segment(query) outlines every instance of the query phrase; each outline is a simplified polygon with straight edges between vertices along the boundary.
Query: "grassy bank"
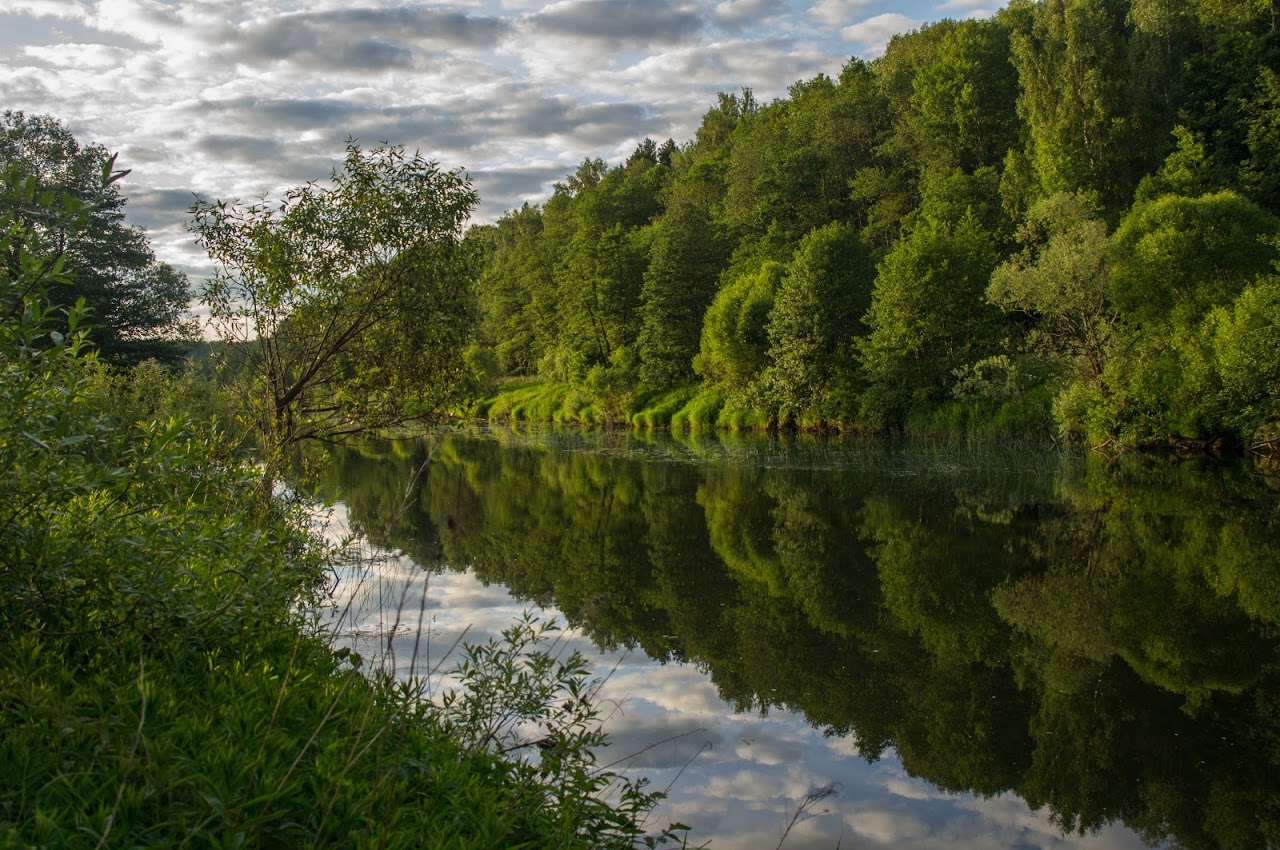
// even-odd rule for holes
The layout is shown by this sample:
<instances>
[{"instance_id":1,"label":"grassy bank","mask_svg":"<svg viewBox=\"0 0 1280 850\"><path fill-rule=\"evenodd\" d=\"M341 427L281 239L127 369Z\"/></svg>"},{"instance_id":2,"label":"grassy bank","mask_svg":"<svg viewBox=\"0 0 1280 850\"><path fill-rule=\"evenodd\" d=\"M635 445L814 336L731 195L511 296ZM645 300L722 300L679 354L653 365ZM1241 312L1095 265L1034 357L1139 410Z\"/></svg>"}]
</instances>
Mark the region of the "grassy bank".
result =
<instances>
[{"instance_id":1,"label":"grassy bank","mask_svg":"<svg viewBox=\"0 0 1280 850\"><path fill-rule=\"evenodd\" d=\"M258 480L228 453L218 434L180 421L130 426L98 411L76 359L53 352L39 381L9 381L25 371L9 361L0 438L5 460L0 543L0 846L115 847L162 846L330 847L387 846L500 848L630 846L647 799L638 794L609 805L599 799L614 777L592 774L585 742L567 737L552 702L583 682L562 670L541 686L546 734L562 734L564 749L556 769L496 756L495 742L472 735L478 711L429 704L413 686L360 670L355 657L335 652L303 612L321 599L331 552L310 535L301 507L258 498ZM512 700L529 707L529 695L493 684L477 681L498 716Z\"/></svg>"},{"instance_id":2,"label":"grassy bank","mask_svg":"<svg viewBox=\"0 0 1280 850\"><path fill-rule=\"evenodd\" d=\"M153 374L146 394L129 393L96 363L74 307L63 318L71 333L52 333L45 287L60 281L60 264L26 255L20 228L0 229L0 251L19 258L0 273L0 848L277 847L410 847L421 848L630 847L642 840L641 820L656 798L592 763L592 748L601 744L584 661L546 655L542 627L519 623L500 645L469 649L460 660L464 690L432 704L418 684L400 682L332 646L308 612L323 604L336 553L313 532L306 502L286 496L213 425L153 415L178 403L164 393L193 384ZM522 747L518 737L531 726L543 747Z\"/></svg>"},{"instance_id":3,"label":"grassy bank","mask_svg":"<svg viewBox=\"0 0 1280 850\"><path fill-rule=\"evenodd\" d=\"M494 393L468 411L473 415L496 422L522 422L598 424L626 424L638 428L668 428L676 432L701 433L720 431L762 433L780 425L765 413L736 404L717 389L694 385L637 395L607 418L582 391L554 382L520 379L501 384ZM935 409L917 411L907 417L902 430L908 436L923 439L1016 439L1051 440L1057 436L1052 414L1050 393L1044 388L1015 400L953 399ZM825 418L818 411L806 411L780 426L801 431L864 434L877 431L872 423Z\"/></svg>"}]
</instances>

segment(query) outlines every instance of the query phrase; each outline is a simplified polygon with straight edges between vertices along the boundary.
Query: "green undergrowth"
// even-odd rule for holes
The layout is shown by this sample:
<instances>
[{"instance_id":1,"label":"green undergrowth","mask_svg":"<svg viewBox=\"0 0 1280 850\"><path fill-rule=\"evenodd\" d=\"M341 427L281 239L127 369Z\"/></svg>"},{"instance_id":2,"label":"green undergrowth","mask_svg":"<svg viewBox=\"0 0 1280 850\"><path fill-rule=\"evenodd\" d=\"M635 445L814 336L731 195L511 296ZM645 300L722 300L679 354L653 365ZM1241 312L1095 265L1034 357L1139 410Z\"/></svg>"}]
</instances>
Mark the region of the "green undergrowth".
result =
<instances>
[{"instance_id":1,"label":"green undergrowth","mask_svg":"<svg viewBox=\"0 0 1280 850\"><path fill-rule=\"evenodd\" d=\"M687 386L656 393L639 399L636 406L637 410L631 415L631 422L635 427L650 428L660 428L671 427L673 418L690 404L698 392L697 387Z\"/></svg>"},{"instance_id":2,"label":"green undergrowth","mask_svg":"<svg viewBox=\"0 0 1280 850\"><path fill-rule=\"evenodd\" d=\"M629 847L666 840L645 837L640 823L658 797L594 764L592 753L602 742L584 661L547 654L547 628L524 621L497 643L466 650L457 667L464 689L432 702L421 681L403 682L332 645L311 612L324 602L337 552L313 531L310 504L243 459L215 424L156 417L148 399L109 391L115 384L93 357L81 307L53 308L48 293L67 281L59 260L30 250L33 234L11 218L0 218L0 290L0 848L283 847L546 848ZM75 228L85 218L72 198L44 213L50 228ZM42 203L33 184L24 188L29 207ZM538 748L517 739L532 729Z\"/></svg>"},{"instance_id":3,"label":"green undergrowth","mask_svg":"<svg viewBox=\"0 0 1280 850\"><path fill-rule=\"evenodd\" d=\"M924 439L966 439L989 440L1024 439L1048 441L1055 439L1058 429L1053 417L1051 392L1046 386L1031 388L1018 398L1004 400L986 399L951 399L936 409L917 412L908 416L903 430L907 436Z\"/></svg>"}]
</instances>

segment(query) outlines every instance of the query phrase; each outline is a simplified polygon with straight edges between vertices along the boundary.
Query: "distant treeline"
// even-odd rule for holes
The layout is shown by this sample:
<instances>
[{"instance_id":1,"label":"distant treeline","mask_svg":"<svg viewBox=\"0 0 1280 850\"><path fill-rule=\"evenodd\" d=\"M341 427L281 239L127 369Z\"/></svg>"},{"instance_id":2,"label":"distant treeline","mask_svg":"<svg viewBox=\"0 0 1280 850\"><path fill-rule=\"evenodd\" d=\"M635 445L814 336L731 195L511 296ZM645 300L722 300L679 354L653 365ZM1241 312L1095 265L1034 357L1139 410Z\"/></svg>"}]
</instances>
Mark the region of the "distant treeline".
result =
<instances>
[{"instance_id":1,"label":"distant treeline","mask_svg":"<svg viewBox=\"0 0 1280 850\"><path fill-rule=\"evenodd\" d=\"M483 250L478 344L469 351L474 366L491 375L533 375L571 387L572 416L622 420L662 391L683 388L692 425L835 427L844 430L1051 435L1144 445L1171 439L1263 444L1280 433L1280 74L1280 38L1274 5L1263 0L1015 0L992 19L937 22L893 39L881 59L849 61L835 80L824 75L793 84L786 98L759 104L749 90L720 96L688 143L644 141L621 166L588 159L540 206L527 205L468 235Z\"/></svg>"}]
</instances>

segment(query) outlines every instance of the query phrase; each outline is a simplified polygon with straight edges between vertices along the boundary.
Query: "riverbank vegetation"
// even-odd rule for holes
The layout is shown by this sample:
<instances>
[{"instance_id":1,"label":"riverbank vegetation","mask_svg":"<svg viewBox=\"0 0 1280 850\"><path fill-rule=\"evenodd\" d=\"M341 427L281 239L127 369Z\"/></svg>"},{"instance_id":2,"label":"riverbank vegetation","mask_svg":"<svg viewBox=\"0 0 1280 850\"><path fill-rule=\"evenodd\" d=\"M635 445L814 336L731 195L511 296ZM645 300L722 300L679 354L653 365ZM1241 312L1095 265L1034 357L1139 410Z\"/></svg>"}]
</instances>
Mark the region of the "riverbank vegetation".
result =
<instances>
[{"instance_id":1,"label":"riverbank vegetation","mask_svg":"<svg viewBox=\"0 0 1280 850\"><path fill-rule=\"evenodd\" d=\"M893 39L882 57L792 85L787 96L762 105L748 92L721 95L689 142L642 143L622 165L587 160L545 202L464 231L476 198L464 176L391 146L349 149L342 171L271 204L197 203L191 228L220 269L201 295L223 338L197 344L183 318L188 284L125 221L114 157L74 140L55 120L6 113L0 127L0 462L0 840L1 844L98 847L202 843L236 846L629 846L652 796L625 782L613 806L598 799L615 777L593 771L583 716L554 714L559 695L584 689L578 665L538 661L553 679L534 688L547 749L531 762L496 757L493 736L468 740L458 714L332 650L303 612L322 599L332 552L311 535L301 502L281 497L282 473L296 444L405 425L452 410L498 418L672 427L1051 437L1125 446L1234 444L1275 449L1280 429L1280 33L1267 3L1152 0L1015 0L991 19L939 22ZM774 510L757 504L716 511L722 559L769 586L786 566L782 553L754 557L752 536L730 521ZM894 535L893 510L868 503L866 533L894 570L928 562L928 539ZM1023 583L992 597L1028 653L1041 652L1032 616L1052 587ZM892 637L933 641L940 614L916 599ZM959 651L954 669L985 670L983 635L937 632ZM850 635L864 625L819 604L816 613ZM488 653L517 678L519 658ZM1056 683L1062 672L1050 666L1026 673ZM1205 686L1196 700L1242 691ZM1139 651L1118 639L1106 658ZM760 633L747 610L738 631Z\"/></svg>"},{"instance_id":2,"label":"riverbank vegetation","mask_svg":"<svg viewBox=\"0 0 1280 850\"><path fill-rule=\"evenodd\" d=\"M851 60L838 75L795 82L784 97L762 104L748 92L721 95L689 142L642 143L623 164L587 160L541 205L528 205L469 235L485 252L479 286L480 336L472 361L496 376L535 376L546 383L539 395L564 399L550 408L520 404L531 388L500 392L476 410L489 416L709 427L794 427L848 431L1053 437L1132 446L1226 443L1274 447L1280 428L1279 218L1280 33L1267 3L1061 0L1016 0L987 20L941 21L894 38L875 61Z\"/></svg>"},{"instance_id":3,"label":"riverbank vegetation","mask_svg":"<svg viewBox=\"0 0 1280 850\"><path fill-rule=\"evenodd\" d=\"M154 846L267 847L630 847L646 841L641 823L658 796L593 763L600 737L589 678L582 657L549 652L546 627L517 623L502 643L469 649L458 659L462 690L432 697L420 681L404 681L335 647L315 620L339 553L314 532L308 502L276 487L270 456L248 453L244 433L226 434L214 419L189 417L229 403L196 373L172 374L154 365L113 372L88 329L95 317L83 296L62 307L80 260L56 246L73 245L112 205L120 173L106 156L91 191L51 192L18 164L6 162L0 216L0 715L0 846L91 848Z\"/></svg>"}]
</instances>

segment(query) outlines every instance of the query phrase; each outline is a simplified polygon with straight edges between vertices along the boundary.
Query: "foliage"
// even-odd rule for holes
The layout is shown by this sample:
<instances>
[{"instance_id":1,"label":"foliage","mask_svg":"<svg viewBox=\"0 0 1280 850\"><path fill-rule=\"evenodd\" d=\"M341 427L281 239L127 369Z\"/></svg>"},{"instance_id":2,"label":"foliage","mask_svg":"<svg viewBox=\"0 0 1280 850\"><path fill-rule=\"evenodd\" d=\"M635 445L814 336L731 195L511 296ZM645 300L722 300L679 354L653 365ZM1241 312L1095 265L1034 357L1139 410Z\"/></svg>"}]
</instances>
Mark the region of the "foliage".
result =
<instances>
[{"instance_id":1,"label":"foliage","mask_svg":"<svg viewBox=\"0 0 1280 850\"><path fill-rule=\"evenodd\" d=\"M894 247L881 263L866 320L870 332L858 342L869 389L864 398L863 416L875 424L900 425L913 407L938 401L951 389L953 364L972 362L992 353L998 328L996 312L982 297L995 264L995 252L991 237L970 214L954 225L926 219Z\"/></svg>"},{"instance_id":2,"label":"foliage","mask_svg":"<svg viewBox=\"0 0 1280 850\"><path fill-rule=\"evenodd\" d=\"M6 174L0 211L24 227L24 239L33 253L61 253L69 278L48 294L55 304L66 307L85 299L84 322L94 328L93 341L111 362L130 362L149 348L172 358L174 352L163 345L163 340L180 341L195 333L184 317L190 298L186 277L167 264L156 260L144 231L124 222L125 199L117 179L104 188L99 181L104 168L115 170L115 158L99 145L82 145L56 118L6 110L0 120L0 167ZM48 209L68 196L86 205L83 217L74 227ZM20 271L12 265L16 255L7 256L11 277ZM118 171L120 179L129 172Z\"/></svg>"},{"instance_id":3,"label":"foliage","mask_svg":"<svg viewBox=\"0 0 1280 850\"><path fill-rule=\"evenodd\" d=\"M1199 438L1229 431L1223 410L1217 407L1221 385L1207 321L1211 311L1231 305L1254 276L1270 270L1277 256L1272 240L1280 228L1280 221L1237 194L1229 191L1195 198L1165 196L1139 206L1127 216L1112 238L1111 296L1124 317L1122 355L1113 358L1104 380L1125 404L1114 424L1132 442L1159 440L1164 433Z\"/></svg>"},{"instance_id":4,"label":"foliage","mask_svg":"<svg viewBox=\"0 0 1280 850\"><path fill-rule=\"evenodd\" d=\"M766 326L774 306L775 295L786 273L786 267L779 263L767 261L755 272L737 277L721 287L705 315L701 335L701 348L693 363L695 369L707 383L731 393L742 394L767 363L768 341Z\"/></svg>"},{"instance_id":5,"label":"foliage","mask_svg":"<svg viewBox=\"0 0 1280 850\"><path fill-rule=\"evenodd\" d=\"M852 431L904 428L920 434L1046 434L1136 446L1192 438L1208 445L1252 440L1249 416L1231 408L1241 396L1224 394L1207 314L1230 305L1256 275L1270 273L1271 249L1252 237L1272 233L1280 176L1280 47L1271 0L1014 0L997 14L981 20L941 20L894 37L875 61L850 60L836 79L823 74L796 82L771 103L722 92L688 144L641 145L622 165L586 160L543 206L514 212L487 235L493 250L480 284L484 338L507 371L569 383L615 422L637 395L701 382L725 397L720 426L792 421L800 428ZM993 357L1006 357L1023 375L1013 398L955 397L952 377ZM973 231L983 231L982 263L918 256L930 233ZM862 238L814 275L800 255L837 231ZM832 280L858 278L859 303L843 301L853 290Z\"/></svg>"},{"instance_id":6,"label":"foliage","mask_svg":"<svg viewBox=\"0 0 1280 850\"><path fill-rule=\"evenodd\" d=\"M463 647L461 661L447 674L460 684L437 699L441 729L461 744L464 753L503 756L509 762L515 787L524 789L549 816L560 819L556 847L634 847L643 839L648 846L664 843L686 827L674 825L655 838L646 836L640 824L664 794L645 791L645 781L631 781L616 772L596 765L597 755L609 742L600 727L599 681L591 679L586 658L578 651L567 651L559 638L560 627L553 621L538 622L527 614L495 639Z\"/></svg>"},{"instance_id":7,"label":"foliage","mask_svg":"<svg viewBox=\"0 0 1280 850\"><path fill-rule=\"evenodd\" d=\"M807 409L816 408L821 416L839 417L832 390L849 377L840 373L840 365L852 361L855 342L864 332L861 319L870 304L874 271L870 252L855 229L847 225L833 224L810 232L801 243L784 279L779 284L766 330L769 338L768 362L752 395L760 407L776 415L779 421L793 420Z\"/></svg>"},{"instance_id":8,"label":"foliage","mask_svg":"<svg viewBox=\"0 0 1280 850\"><path fill-rule=\"evenodd\" d=\"M45 288L66 285L63 257L39 252L22 218L1 214L0 251L15 261L0 270L0 502L0 772L0 845L101 848L197 844L211 846L627 847L658 842L643 836L640 823L657 796L591 765L593 707L585 703L561 714L556 701L543 708L565 734L563 751L545 756L541 766L559 765L555 774L471 745L445 709L427 705L421 683L400 684L383 672L362 673L358 656L333 649L307 612L321 601L333 552L314 534L309 506L298 498L252 499L260 479L214 428L179 418L156 419L141 399L105 399L114 376L101 373L76 305L54 322ZM549 699L569 690L587 699L580 656L543 669L538 693ZM92 216L94 200L67 199L41 213L73 234ZM486 679L484 698L527 699L513 684ZM506 663L521 663L527 643L514 638ZM154 367L140 367L151 386L171 386ZM107 163L99 178L103 191L118 177ZM619 794L607 804L599 796L611 781ZM543 664L532 649L527 663Z\"/></svg>"},{"instance_id":9,"label":"foliage","mask_svg":"<svg viewBox=\"0 0 1280 850\"><path fill-rule=\"evenodd\" d=\"M722 237L703 211L690 203L679 203L667 210L657 225L641 296L641 328L637 342L641 384L651 389L669 387L693 378L692 360L697 351L704 315L714 297L719 273L727 255Z\"/></svg>"},{"instance_id":10,"label":"foliage","mask_svg":"<svg viewBox=\"0 0 1280 850\"><path fill-rule=\"evenodd\" d=\"M1280 280L1272 276L1261 279L1246 288L1234 302L1231 309L1217 308L1210 319L1214 355L1221 380L1223 404L1239 433L1256 440L1267 439L1280 425L1280 359L1275 355L1280 349Z\"/></svg>"},{"instance_id":11,"label":"foliage","mask_svg":"<svg viewBox=\"0 0 1280 850\"><path fill-rule=\"evenodd\" d=\"M1116 320L1115 309L1109 297L1108 245L1106 228L1077 197L1058 193L1037 204L1029 213L1019 233L1024 250L994 270L986 297L1004 310L1018 310L1036 323L1028 331L1029 348L1060 363L1069 377L1099 383L1112 340Z\"/></svg>"},{"instance_id":12,"label":"foliage","mask_svg":"<svg viewBox=\"0 0 1280 850\"><path fill-rule=\"evenodd\" d=\"M349 142L343 171L334 173L329 187L312 184L290 190L278 206L261 201L247 205L200 201L193 208L192 231L220 268L201 296L224 340L246 343L233 350L246 359L240 366L249 416L269 451L309 439L331 439L436 412L459 396L469 377L459 355L467 338L472 317L471 270L460 230L477 199L463 175L395 147L380 147L366 152Z\"/></svg>"}]
</instances>

